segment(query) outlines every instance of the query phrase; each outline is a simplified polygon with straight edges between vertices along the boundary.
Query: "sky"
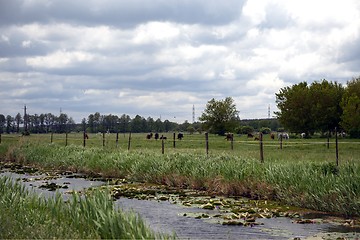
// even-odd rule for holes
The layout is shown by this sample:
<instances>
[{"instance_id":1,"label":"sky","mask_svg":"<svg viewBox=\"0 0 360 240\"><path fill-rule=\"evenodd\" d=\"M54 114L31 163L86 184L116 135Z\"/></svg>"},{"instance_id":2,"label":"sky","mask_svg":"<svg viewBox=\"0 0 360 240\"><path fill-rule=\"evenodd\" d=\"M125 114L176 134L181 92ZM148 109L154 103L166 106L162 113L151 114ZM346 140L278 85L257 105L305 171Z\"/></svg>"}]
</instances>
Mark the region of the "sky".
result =
<instances>
[{"instance_id":1,"label":"sky","mask_svg":"<svg viewBox=\"0 0 360 240\"><path fill-rule=\"evenodd\" d=\"M137 115L182 123L186 120L192 123L194 107L196 122L211 98L222 100L229 96L233 98L241 119L265 118L274 116L276 95L282 88L305 81L310 83L324 79L344 84L360 74L360 2L356 0L201 0L14 0L0 0L0 114L14 116L18 113L22 113L25 104L29 114L53 113L58 116L61 111L78 122L94 113L118 115L127 114L132 118Z\"/></svg>"}]
</instances>

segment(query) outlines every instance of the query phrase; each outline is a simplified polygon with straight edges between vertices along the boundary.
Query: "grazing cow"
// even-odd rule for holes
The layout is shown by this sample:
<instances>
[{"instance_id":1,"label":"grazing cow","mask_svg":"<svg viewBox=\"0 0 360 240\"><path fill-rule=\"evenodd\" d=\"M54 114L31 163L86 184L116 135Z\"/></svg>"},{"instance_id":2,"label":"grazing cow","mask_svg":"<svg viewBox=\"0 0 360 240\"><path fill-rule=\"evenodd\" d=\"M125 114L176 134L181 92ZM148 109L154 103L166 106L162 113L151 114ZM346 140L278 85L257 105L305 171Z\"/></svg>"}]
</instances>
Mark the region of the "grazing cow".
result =
<instances>
[{"instance_id":1,"label":"grazing cow","mask_svg":"<svg viewBox=\"0 0 360 240\"><path fill-rule=\"evenodd\" d=\"M179 132L177 136L177 139L182 140L182 139L184 136L184 134L180 132Z\"/></svg>"},{"instance_id":2,"label":"grazing cow","mask_svg":"<svg viewBox=\"0 0 360 240\"><path fill-rule=\"evenodd\" d=\"M255 141L259 141L261 139L259 137L255 137L254 140Z\"/></svg>"},{"instance_id":3,"label":"grazing cow","mask_svg":"<svg viewBox=\"0 0 360 240\"><path fill-rule=\"evenodd\" d=\"M253 134L249 133L247 135L248 138L253 138L255 136Z\"/></svg>"},{"instance_id":4,"label":"grazing cow","mask_svg":"<svg viewBox=\"0 0 360 240\"><path fill-rule=\"evenodd\" d=\"M287 133L278 133L278 139L285 139L285 140L289 139L289 134Z\"/></svg>"},{"instance_id":5,"label":"grazing cow","mask_svg":"<svg viewBox=\"0 0 360 240\"><path fill-rule=\"evenodd\" d=\"M153 133L148 133L150 134L147 134L146 138L149 139L151 139L153 137Z\"/></svg>"},{"instance_id":6,"label":"grazing cow","mask_svg":"<svg viewBox=\"0 0 360 240\"><path fill-rule=\"evenodd\" d=\"M155 140L158 140L159 138L159 134L157 133L155 133Z\"/></svg>"},{"instance_id":7,"label":"grazing cow","mask_svg":"<svg viewBox=\"0 0 360 240\"><path fill-rule=\"evenodd\" d=\"M85 139L89 139L89 137L87 133L85 133Z\"/></svg>"},{"instance_id":8,"label":"grazing cow","mask_svg":"<svg viewBox=\"0 0 360 240\"><path fill-rule=\"evenodd\" d=\"M162 135L160 138L161 139L166 140L167 138L167 137Z\"/></svg>"},{"instance_id":9,"label":"grazing cow","mask_svg":"<svg viewBox=\"0 0 360 240\"><path fill-rule=\"evenodd\" d=\"M306 137L306 133L302 133L300 134L301 138L305 138Z\"/></svg>"},{"instance_id":10,"label":"grazing cow","mask_svg":"<svg viewBox=\"0 0 360 240\"><path fill-rule=\"evenodd\" d=\"M270 136L273 141L275 138L275 134L273 133L272 132Z\"/></svg>"},{"instance_id":11,"label":"grazing cow","mask_svg":"<svg viewBox=\"0 0 360 240\"><path fill-rule=\"evenodd\" d=\"M228 142L229 141L233 140L233 134L231 133L227 133L225 138Z\"/></svg>"}]
</instances>

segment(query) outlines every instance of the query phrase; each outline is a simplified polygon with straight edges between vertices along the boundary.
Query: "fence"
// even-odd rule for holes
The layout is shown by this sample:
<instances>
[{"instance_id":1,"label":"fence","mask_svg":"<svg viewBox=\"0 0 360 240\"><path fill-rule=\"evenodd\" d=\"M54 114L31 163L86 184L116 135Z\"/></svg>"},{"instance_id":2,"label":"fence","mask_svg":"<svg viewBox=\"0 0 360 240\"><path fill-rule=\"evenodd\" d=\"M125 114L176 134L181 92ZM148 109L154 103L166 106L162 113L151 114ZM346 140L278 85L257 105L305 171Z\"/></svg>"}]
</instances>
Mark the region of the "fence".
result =
<instances>
[{"instance_id":1,"label":"fence","mask_svg":"<svg viewBox=\"0 0 360 240\"><path fill-rule=\"evenodd\" d=\"M317 139L313 140L307 139L292 139L286 140L282 138L273 140L266 135L259 134L258 140L248 139L244 136L239 136L228 138L212 135L207 133L203 134L185 135L184 139L180 140L176 138L176 133L164 133L157 140L153 139L146 139L146 134L135 134L129 133L105 133L89 134L85 133L45 134L33 134L30 136L21 136L14 134L0 134L0 144L4 144L9 141L17 141L23 138L30 138L37 142L69 145L70 144L82 145L84 147L100 147L115 148L123 150L140 149L146 148L151 149L156 149L160 148L162 154L171 149L187 150L194 149L204 149L207 156L212 151L230 151L236 154L242 154L250 152L254 153L253 156L257 155L261 162L265 161L266 157L271 158L281 155L281 151L285 154L291 151L297 151L301 154L308 154L311 152L318 152L311 157L321 157L321 154L327 155L327 158L335 159L336 164L339 165L339 144L347 157L355 160L360 154L360 142L343 138L339 142L337 137L320 141L325 139ZM352 151L353 154L349 156L348 151Z\"/></svg>"}]
</instances>

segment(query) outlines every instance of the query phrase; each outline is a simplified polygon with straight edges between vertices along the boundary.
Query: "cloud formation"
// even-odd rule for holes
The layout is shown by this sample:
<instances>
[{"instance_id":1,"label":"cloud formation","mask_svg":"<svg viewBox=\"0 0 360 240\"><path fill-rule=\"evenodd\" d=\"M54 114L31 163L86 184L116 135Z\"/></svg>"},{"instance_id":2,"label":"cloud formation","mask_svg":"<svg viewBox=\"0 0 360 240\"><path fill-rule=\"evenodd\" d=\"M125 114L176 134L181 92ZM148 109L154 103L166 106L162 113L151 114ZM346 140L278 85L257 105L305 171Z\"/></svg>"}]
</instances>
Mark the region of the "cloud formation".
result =
<instances>
[{"instance_id":1,"label":"cloud formation","mask_svg":"<svg viewBox=\"0 0 360 240\"><path fill-rule=\"evenodd\" d=\"M121 0L79 0L75 1L29 0L0 0L0 113L13 116L22 111L23 105L27 103L30 113L56 113L60 108L78 122L92 113L141 115L181 122L185 120L192 121L192 105L196 110L196 118L200 115L210 98L223 99L229 96L234 98L241 118L267 118L269 104L275 112L275 94L280 88L304 81L310 82L325 79L343 84L360 74L360 5L357 0L329 1L297 0L293 1L279 0L226 1L222 2L205 0L165 1Z\"/></svg>"}]
</instances>

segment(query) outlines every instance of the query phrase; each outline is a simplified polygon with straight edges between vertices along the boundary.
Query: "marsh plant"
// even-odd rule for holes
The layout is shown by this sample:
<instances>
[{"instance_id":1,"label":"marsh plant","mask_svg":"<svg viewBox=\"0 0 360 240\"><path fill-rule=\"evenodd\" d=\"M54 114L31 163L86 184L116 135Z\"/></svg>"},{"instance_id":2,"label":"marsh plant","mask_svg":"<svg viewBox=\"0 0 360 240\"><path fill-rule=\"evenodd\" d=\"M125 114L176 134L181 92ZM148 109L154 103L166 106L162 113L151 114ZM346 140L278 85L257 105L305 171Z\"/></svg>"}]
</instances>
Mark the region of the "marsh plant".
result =
<instances>
[{"instance_id":1,"label":"marsh plant","mask_svg":"<svg viewBox=\"0 0 360 240\"><path fill-rule=\"evenodd\" d=\"M115 209L113 201L108 193L98 190L93 192L89 195L82 197L78 194L74 193L68 201L64 201L61 195L57 194L54 198L44 198L26 190L22 184L13 181L7 177L1 177L0 182L0 239L33 239L37 238L44 239L58 238L65 239L82 239L86 238L97 239L101 238L112 239L163 239L174 238L174 236L161 235L150 230L140 218L133 212L123 212L119 209Z\"/></svg>"}]
</instances>

